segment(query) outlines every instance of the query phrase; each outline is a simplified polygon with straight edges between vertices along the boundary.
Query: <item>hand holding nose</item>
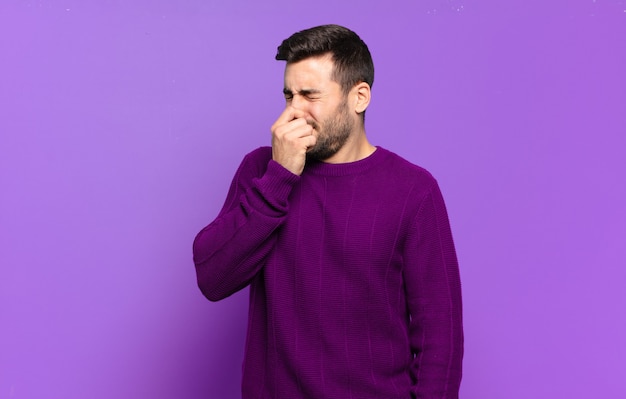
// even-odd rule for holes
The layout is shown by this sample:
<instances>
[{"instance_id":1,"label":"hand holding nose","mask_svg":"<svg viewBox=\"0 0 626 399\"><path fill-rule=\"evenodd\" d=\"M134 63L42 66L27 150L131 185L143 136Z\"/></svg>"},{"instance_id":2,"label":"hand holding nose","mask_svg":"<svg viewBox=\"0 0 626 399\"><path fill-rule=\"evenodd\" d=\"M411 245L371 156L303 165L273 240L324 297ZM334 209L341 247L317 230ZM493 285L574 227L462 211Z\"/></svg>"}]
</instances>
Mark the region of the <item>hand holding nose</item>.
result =
<instances>
[{"instance_id":1,"label":"hand holding nose","mask_svg":"<svg viewBox=\"0 0 626 399\"><path fill-rule=\"evenodd\" d=\"M316 137L313 133L313 127L307 123L303 112L290 105L289 104L271 127L272 137L272 158L291 172L297 175L301 175L305 165L307 149L315 145L316 141Z\"/></svg>"}]
</instances>

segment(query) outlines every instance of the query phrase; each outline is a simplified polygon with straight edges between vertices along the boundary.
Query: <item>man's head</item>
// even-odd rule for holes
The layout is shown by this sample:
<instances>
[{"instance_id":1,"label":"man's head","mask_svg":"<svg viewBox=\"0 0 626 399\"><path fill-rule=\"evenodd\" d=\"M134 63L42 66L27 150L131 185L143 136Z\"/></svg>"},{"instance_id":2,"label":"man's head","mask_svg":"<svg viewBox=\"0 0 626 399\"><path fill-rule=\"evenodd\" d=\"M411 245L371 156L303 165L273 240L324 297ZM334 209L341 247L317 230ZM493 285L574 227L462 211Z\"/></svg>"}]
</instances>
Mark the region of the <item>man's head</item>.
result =
<instances>
[{"instance_id":1,"label":"man's head","mask_svg":"<svg viewBox=\"0 0 626 399\"><path fill-rule=\"evenodd\" d=\"M365 43L352 31L336 25L324 25L296 33L284 41L278 49L277 59L287 61L283 91L288 108L293 110L294 118L304 118L313 128L317 143L306 151L310 159L329 160L344 148L351 149L363 147L367 142L364 135L364 114L370 102L370 91L374 72L371 56Z\"/></svg>"},{"instance_id":2,"label":"man's head","mask_svg":"<svg viewBox=\"0 0 626 399\"><path fill-rule=\"evenodd\" d=\"M285 61L289 64L303 60L310 57L329 55L334 63L334 69L332 77L341 87L344 93L348 93L355 85L361 82L367 83L371 89L374 79L374 67L371 55L367 46L356 33L344 27L337 25L323 25L298 32L284 40L278 48L276 59Z\"/></svg>"}]
</instances>

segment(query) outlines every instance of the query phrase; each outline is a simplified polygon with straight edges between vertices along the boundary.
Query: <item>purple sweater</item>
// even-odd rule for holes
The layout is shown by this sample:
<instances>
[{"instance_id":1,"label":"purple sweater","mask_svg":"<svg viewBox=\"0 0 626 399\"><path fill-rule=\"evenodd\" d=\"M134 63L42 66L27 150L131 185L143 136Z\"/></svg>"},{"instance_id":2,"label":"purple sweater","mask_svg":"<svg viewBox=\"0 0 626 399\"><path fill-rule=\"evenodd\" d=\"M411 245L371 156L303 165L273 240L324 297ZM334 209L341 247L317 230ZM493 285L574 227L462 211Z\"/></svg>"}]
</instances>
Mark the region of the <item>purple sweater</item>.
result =
<instances>
[{"instance_id":1,"label":"purple sweater","mask_svg":"<svg viewBox=\"0 0 626 399\"><path fill-rule=\"evenodd\" d=\"M461 376L463 345L461 291L457 261L445 206L437 183L427 171L380 147L368 158L348 164L307 163L302 176L295 176L271 159L271 147L254 150L245 157L234 178L224 205L217 218L197 235L193 248L199 288L212 302L222 299L250 285L249 320L244 362L242 391L244 399L349 398L360 399L457 398Z\"/></svg>"}]
</instances>

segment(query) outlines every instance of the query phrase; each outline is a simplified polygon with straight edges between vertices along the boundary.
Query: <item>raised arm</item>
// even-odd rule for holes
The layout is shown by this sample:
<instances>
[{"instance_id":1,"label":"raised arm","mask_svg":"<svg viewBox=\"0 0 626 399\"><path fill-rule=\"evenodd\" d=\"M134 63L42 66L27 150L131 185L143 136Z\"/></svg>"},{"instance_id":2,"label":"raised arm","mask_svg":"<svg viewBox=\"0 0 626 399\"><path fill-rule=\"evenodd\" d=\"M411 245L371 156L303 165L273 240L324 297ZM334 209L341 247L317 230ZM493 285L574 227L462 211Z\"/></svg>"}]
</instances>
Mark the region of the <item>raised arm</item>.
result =
<instances>
[{"instance_id":1,"label":"raised arm","mask_svg":"<svg viewBox=\"0 0 626 399\"><path fill-rule=\"evenodd\" d=\"M231 184L224 206L215 220L199 232L193 243L193 255L199 288L209 300L216 301L224 298L245 287L261 269L267 256L275 243L274 232L283 223L288 211L288 195L300 177L291 173L271 159L269 147L249 154L242 162ZM259 165L259 157L263 159Z\"/></svg>"}]
</instances>

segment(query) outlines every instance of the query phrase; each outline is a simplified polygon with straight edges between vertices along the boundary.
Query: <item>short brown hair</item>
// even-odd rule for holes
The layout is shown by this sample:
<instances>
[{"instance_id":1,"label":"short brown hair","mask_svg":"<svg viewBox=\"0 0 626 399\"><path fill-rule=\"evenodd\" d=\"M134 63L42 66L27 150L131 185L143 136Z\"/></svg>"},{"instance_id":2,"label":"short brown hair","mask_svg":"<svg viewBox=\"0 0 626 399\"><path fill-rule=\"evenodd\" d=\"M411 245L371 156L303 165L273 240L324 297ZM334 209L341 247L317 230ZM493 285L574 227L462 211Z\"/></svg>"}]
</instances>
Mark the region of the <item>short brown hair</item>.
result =
<instances>
[{"instance_id":1,"label":"short brown hair","mask_svg":"<svg viewBox=\"0 0 626 399\"><path fill-rule=\"evenodd\" d=\"M278 48L276 59L292 63L300 61L310 57L320 56L330 54L334 63L334 68L332 79L339 83L345 93L349 92L355 85L361 82L366 82L371 88L374 80L374 67L372 58L367 46L356 33L344 27L337 25L322 25L298 32L283 41Z\"/></svg>"}]
</instances>

